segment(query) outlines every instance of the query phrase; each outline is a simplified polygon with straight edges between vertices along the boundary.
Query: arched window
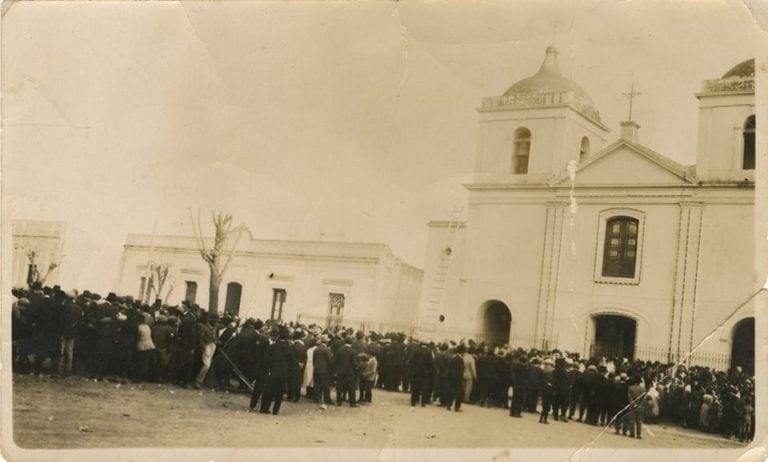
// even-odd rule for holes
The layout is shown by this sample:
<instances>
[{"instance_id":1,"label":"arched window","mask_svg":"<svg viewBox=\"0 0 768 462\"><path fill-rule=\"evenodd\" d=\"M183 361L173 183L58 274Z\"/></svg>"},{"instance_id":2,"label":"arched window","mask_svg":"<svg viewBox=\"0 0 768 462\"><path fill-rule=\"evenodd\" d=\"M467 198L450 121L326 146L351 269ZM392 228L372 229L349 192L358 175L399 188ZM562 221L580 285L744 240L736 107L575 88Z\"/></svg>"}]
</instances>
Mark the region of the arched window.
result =
<instances>
[{"instance_id":1,"label":"arched window","mask_svg":"<svg viewBox=\"0 0 768 462\"><path fill-rule=\"evenodd\" d=\"M590 142L588 137L584 136L581 140L580 148L579 161L580 163L584 161L589 156L590 152Z\"/></svg>"},{"instance_id":2,"label":"arched window","mask_svg":"<svg viewBox=\"0 0 768 462\"><path fill-rule=\"evenodd\" d=\"M603 258L602 276L607 277L634 278L636 266L638 243L638 236L639 222L637 219L625 216L617 216L609 219L606 224Z\"/></svg>"},{"instance_id":3,"label":"arched window","mask_svg":"<svg viewBox=\"0 0 768 462\"><path fill-rule=\"evenodd\" d=\"M516 174L527 174L528 170L531 138L531 132L526 128L518 128L515 133L514 142L513 172Z\"/></svg>"},{"instance_id":4,"label":"arched window","mask_svg":"<svg viewBox=\"0 0 768 462\"><path fill-rule=\"evenodd\" d=\"M743 130L743 161L742 170L755 170L755 136L756 120L753 114L746 119Z\"/></svg>"}]
</instances>

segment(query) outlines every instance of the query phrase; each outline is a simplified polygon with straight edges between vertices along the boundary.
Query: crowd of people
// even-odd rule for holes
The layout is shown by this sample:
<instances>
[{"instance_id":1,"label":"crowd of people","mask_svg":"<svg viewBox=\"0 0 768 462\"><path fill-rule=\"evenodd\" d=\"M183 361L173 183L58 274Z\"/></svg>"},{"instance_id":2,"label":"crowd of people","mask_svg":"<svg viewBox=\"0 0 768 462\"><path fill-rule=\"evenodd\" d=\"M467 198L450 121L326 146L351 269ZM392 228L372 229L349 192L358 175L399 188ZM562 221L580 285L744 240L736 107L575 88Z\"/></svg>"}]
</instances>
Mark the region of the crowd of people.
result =
<instances>
[{"instance_id":1,"label":"crowd of people","mask_svg":"<svg viewBox=\"0 0 768 462\"><path fill-rule=\"evenodd\" d=\"M706 368L618 358L580 358L578 354L477 343L472 340L430 342L398 333L381 333L252 319L209 313L192 302L170 307L158 301L150 305L112 293L103 298L98 294L35 286L29 289L13 288L13 372L62 375L76 374L96 380L168 382L187 387L250 391L250 409L256 412L278 414L284 398L292 402L310 400L322 406L349 404L352 408L373 403L374 390L409 392L411 406L442 405L446 410L461 411L462 403L506 409L511 417L522 418L525 413L536 414L540 423L579 421L589 425L612 426L616 433L641 439L643 422L668 422L742 441L751 441L754 431L754 379L737 367L725 372Z\"/></svg>"}]
</instances>

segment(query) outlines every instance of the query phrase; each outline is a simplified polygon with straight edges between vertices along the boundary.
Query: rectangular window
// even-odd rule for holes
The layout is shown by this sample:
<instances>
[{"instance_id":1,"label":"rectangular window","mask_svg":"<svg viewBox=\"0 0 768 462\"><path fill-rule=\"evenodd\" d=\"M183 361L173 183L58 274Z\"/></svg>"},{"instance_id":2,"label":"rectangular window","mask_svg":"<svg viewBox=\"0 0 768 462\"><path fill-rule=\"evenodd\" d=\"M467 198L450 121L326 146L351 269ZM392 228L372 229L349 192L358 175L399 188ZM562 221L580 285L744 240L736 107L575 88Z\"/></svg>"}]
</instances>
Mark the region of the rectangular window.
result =
<instances>
[{"instance_id":1,"label":"rectangular window","mask_svg":"<svg viewBox=\"0 0 768 462\"><path fill-rule=\"evenodd\" d=\"M270 319L274 321L281 321L283 313L283 307L287 297L287 293L285 289L277 288L273 288L273 294L272 307L271 312Z\"/></svg>"},{"instance_id":2,"label":"rectangular window","mask_svg":"<svg viewBox=\"0 0 768 462\"><path fill-rule=\"evenodd\" d=\"M146 277L142 276L140 279L140 288L138 298L139 300L143 300L145 292L146 292L146 286L147 280L146 282Z\"/></svg>"},{"instance_id":3,"label":"rectangular window","mask_svg":"<svg viewBox=\"0 0 768 462\"><path fill-rule=\"evenodd\" d=\"M635 278L638 230L638 221L630 217L623 216L621 217L615 217L609 220L606 226L605 246L604 250L602 275L606 277Z\"/></svg>"},{"instance_id":4,"label":"rectangular window","mask_svg":"<svg viewBox=\"0 0 768 462\"><path fill-rule=\"evenodd\" d=\"M336 327L341 325L343 316L343 312L345 303L345 295L337 293L329 293L329 319L328 323L330 328Z\"/></svg>"},{"instance_id":5,"label":"rectangular window","mask_svg":"<svg viewBox=\"0 0 768 462\"><path fill-rule=\"evenodd\" d=\"M184 300L189 304L195 303L196 299L197 288L198 288L197 282L193 281L185 281L186 287Z\"/></svg>"}]
</instances>

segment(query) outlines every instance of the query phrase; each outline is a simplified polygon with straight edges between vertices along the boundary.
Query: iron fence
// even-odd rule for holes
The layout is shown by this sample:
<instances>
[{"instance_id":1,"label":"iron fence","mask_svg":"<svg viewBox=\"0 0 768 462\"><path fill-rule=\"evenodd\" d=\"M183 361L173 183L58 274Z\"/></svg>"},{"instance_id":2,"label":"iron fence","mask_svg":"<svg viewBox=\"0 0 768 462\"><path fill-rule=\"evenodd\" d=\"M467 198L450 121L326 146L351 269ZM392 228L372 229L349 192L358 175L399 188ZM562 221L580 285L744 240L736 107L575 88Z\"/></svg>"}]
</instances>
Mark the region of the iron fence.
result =
<instances>
[{"instance_id":1,"label":"iron fence","mask_svg":"<svg viewBox=\"0 0 768 462\"><path fill-rule=\"evenodd\" d=\"M633 351L626 351L620 347L607 348L597 346L593 344L590 347L590 357L603 357L612 358L616 357L654 362L683 364L689 366L709 367L718 370L728 370L731 365L731 357L727 354L704 352L693 352L693 353L673 351L667 348L659 347L635 347Z\"/></svg>"}]
</instances>

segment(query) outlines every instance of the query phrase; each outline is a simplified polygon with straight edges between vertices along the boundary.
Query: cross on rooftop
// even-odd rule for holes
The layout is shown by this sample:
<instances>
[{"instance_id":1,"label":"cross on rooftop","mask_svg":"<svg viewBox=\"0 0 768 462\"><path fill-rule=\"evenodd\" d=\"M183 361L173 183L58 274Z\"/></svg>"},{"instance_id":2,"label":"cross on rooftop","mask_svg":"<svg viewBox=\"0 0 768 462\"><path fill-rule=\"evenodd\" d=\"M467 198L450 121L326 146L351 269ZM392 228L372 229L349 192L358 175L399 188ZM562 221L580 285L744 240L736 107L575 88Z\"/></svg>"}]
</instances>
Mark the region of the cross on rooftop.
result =
<instances>
[{"instance_id":1,"label":"cross on rooftop","mask_svg":"<svg viewBox=\"0 0 768 462\"><path fill-rule=\"evenodd\" d=\"M642 94L642 93L634 91L634 84L631 84L631 89L629 93L624 93L621 95L626 96L629 98L629 107L628 120L632 122L632 116L633 100L635 96L643 95Z\"/></svg>"}]
</instances>

